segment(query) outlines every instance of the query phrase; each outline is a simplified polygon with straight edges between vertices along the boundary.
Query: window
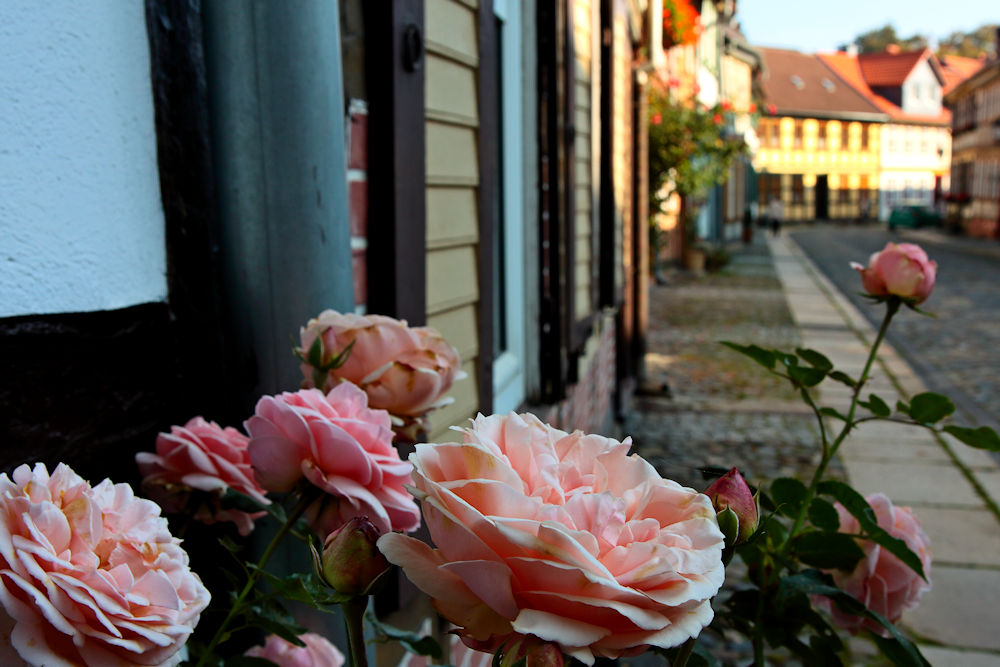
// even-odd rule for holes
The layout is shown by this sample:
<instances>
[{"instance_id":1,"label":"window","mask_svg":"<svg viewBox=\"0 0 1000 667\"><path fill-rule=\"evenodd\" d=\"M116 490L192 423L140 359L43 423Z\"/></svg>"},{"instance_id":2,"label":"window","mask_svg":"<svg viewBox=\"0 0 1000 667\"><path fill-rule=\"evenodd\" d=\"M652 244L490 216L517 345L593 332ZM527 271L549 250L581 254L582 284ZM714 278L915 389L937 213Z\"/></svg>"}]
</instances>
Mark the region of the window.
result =
<instances>
[{"instance_id":1,"label":"window","mask_svg":"<svg viewBox=\"0 0 1000 667\"><path fill-rule=\"evenodd\" d=\"M867 150L869 147L870 132L871 128L870 126L862 125L860 126L861 144L861 150Z\"/></svg>"},{"instance_id":2,"label":"window","mask_svg":"<svg viewBox=\"0 0 1000 667\"><path fill-rule=\"evenodd\" d=\"M846 122L841 122L841 150L846 151L849 146L849 124Z\"/></svg>"},{"instance_id":3,"label":"window","mask_svg":"<svg viewBox=\"0 0 1000 667\"><path fill-rule=\"evenodd\" d=\"M761 174L759 177L759 186L760 190L759 194L760 208L761 213L763 216L763 210L772 200L781 200L781 175L777 174Z\"/></svg>"},{"instance_id":4,"label":"window","mask_svg":"<svg viewBox=\"0 0 1000 667\"><path fill-rule=\"evenodd\" d=\"M521 3L510 0L495 0L497 59L497 101L498 161L500 165L496 177L496 219L494 239L494 314L493 409L497 414L515 410L525 399L524 361L525 353L523 225L520 210L522 198L521 165L522 130L519 122L522 102L520 77L521 25Z\"/></svg>"},{"instance_id":5,"label":"window","mask_svg":"<svg viewBox=\"0 0 1000 667\"><path fill-rule=\"evenodd\" d=\"M797 174L792 176L792 203L804 203L804 190L803 175Z\"/></svg>"},{"instance_id":6,"label":"window","mask_svg":"<svg viewBox=\"0 0 1000 667\"><path fill-rule=\"evenodd\" d=\"M817 148L824 151L827 147L827 123L823 121L818 122L817 137Z\"/></svg>"},{"instance_id":7,"label":"window","mask_svg":"<svg viewBox=\"0 0 1000 667\"><path fill-rule=\"evenodd\" d=\"M803 145L803 121L799 120L794 120L794 131L793 148L797 149L801 149Z\"/></svg>"}]
</instances>

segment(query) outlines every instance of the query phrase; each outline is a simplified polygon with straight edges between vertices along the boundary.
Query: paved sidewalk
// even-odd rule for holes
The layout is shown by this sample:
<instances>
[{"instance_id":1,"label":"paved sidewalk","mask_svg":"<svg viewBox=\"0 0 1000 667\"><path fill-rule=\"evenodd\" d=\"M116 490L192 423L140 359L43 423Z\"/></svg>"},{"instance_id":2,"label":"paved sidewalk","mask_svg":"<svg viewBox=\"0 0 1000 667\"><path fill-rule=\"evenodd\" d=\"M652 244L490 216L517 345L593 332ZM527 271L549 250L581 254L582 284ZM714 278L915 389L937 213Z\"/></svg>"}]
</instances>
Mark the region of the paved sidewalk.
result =
<instances>
[{"instance_id":1,"label":"paved sidewalk","mask_svg":"<svg viewBox=\"0 0 1000 667\"><path fill-rule=\"evenodd\" d=\"M919 641L930 663L952 667L1000 666L1000 516L996 515L1000 497L1000 468L987 453L970 448L947 436L941 439L922 428L873 422L860 427L841 447L839 455L851 483L864 495L881 491L895 502L913 507L931 540L933 589L925 595L918 609L904 617L903 624ZM839 369L858 376L866 359L867 343L875 338L875 331L859 311L814 267L794 242L786 236L768 239L776 269L804 346L824 352ZM891 404L926 390L914 372L887 344L883 345L868 388ZM849 388L833 383L823 383L821 404L843 409L849 400Z\"/></svg>"}]
</instances>

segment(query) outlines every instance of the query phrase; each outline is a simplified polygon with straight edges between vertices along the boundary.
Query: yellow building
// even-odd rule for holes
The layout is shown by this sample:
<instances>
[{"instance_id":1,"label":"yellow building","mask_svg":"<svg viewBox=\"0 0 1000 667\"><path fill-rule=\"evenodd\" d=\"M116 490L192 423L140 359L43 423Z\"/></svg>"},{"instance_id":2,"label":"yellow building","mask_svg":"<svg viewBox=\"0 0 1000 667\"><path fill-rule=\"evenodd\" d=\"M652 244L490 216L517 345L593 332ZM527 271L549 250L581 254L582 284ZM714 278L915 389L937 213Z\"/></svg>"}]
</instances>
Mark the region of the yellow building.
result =
<instances>
[{"instance_id":1,"label":"yellow building","mask_svg":"<svg viewBox=\"0 0 1000 667\"><path fill-rule=\"evenodd\" d=\"M888 116L851 86L817 56L783 49L760 48L765 63L759 81L766 114L759 120L757 132L761 144L753 163L758 173L759 201L762 213L774 200L780 201L784 220L847 219L869 218L878 208L881 130Z\"/></svg>"}]
</instances>

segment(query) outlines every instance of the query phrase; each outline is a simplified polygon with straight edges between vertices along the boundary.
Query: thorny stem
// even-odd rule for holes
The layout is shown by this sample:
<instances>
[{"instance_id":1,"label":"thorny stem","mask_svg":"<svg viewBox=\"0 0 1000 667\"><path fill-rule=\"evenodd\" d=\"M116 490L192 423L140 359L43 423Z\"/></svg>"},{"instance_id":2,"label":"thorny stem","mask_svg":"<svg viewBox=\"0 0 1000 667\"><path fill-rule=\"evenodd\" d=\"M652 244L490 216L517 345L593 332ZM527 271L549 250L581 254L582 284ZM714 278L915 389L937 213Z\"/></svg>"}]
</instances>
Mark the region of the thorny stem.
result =
<instances>
[{"instance_id":1,"label":"thorny stem","mask_svg":"<svg viewBox=\"0 0 1000 667\"><path fill-rule=\"evenodd\" d=\"M227 615L217 630L208 646L201 656L196 667L203 667L221 641L229 624L241 609L246 598L253 589L262 575L264 568L270 559L278 545L289 532L308 507L315 499L315 494L311 493L311 489L307 488L302 491L298 502L281 527L267 546L255 568L251 572L245 585L231 606Z\"/></svg>"},{"instance_id":2,"label":"thorny stem","mask_svg":"<svg viewBox=\"0 0 1000 667\"><path fill-rule=\"evenodd\" d=\"M675 658L671 663L671 667L686 667L688 660L692 654L697 642L697 636L688 639L680 648Z\"/></svg>"},{"instance_id":3,"label":"thorny stem","mask_svg":"<svg viewBox=\"0 0 1000 667\"><path fill-rule=\"evenodd\" d=\"M861 374L852 392L850 407L842 430L822 457L808 487L806 496L793 525L785 541L779 550L779 555L783 554L792 542L804 523L810 503L816 494L816 490L830 462L854 425L854 416L857 409L859 396L867 381L870 370L893 317L898 311L902 302L898 297L891 297L886 303L886 312Z\"/></svg>"},{"instance_id":4,"label":"thorny stem","mask_svg":"<svg viewBox=\"0 0 1000 667\"><path fill-rule=\"evenodd\" d=\"M363 616L368 604L368 596L363 595L353 597L345 602L341 603L348 634L351 667L367 667L363 627Z\"/></svg>"}]
</instances>

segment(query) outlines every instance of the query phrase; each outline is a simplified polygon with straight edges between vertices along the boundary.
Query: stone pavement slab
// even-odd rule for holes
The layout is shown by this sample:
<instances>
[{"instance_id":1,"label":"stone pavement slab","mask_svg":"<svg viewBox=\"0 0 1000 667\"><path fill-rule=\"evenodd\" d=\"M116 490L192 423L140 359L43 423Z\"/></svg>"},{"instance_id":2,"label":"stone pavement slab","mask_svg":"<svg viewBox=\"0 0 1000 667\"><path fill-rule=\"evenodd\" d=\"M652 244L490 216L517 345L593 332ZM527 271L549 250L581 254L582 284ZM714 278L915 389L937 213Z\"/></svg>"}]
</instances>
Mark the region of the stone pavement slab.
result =
<instances>
[{"instance_id":1,"label":"stone pavement slab","mask_svg":"<svg viewBox=\"0 0 1000 667\"><path fill-rule=\"evenodd\" d=\"M915 510L925 531L931 540L931 550L934 564L965 565L980 565L1000 568L1000 531L996 530L996 518L992 513L984 510L932 507L920 507Z\"/></svg>"},{"instance_id":2,"label":"stone pavement slab","mask_svg":"<svg viewBox=\"0 0 1000 667\"><path fill-rule=\"evenodd\" d=\"M917 608L903 615L903 625L924 639L950 646L1000 651L1000 632L996 623L997 613L997 602L1000 598L1000 570L982 569L932 565L932 576L933 588L926 594ZM943 667L948 667L948 663L942 663Z\"/></svg>"},{"instance_id":3,"label":"stone pavement slab","mask_svg":"<svg viewBox=\"0 0 1000 667\"><path fill-rule=\"evenodd\" d=\"M984 507L983 502L959 470L951 465L943 465L907 462L876 462L842 457L847 474L853 486L864 495L880 492L888 496L893 502L908 505L935 504L966 507Z\"/></svg>"},{"instance_id":4,"label":"stone pavement slab","mask_svg":"<svg viewBox=\"0 0 1000 667\"><path fill-rule=\"evenodd\" d=\"M861 461L904 462L908 461L925 463L950 464L951 460L947 453L936 442L901 439L897 440L850 437L840 446L839 455L843 458L847 458Z\"/></svg>"},{"instance_id":5,"label":"stone pavement slab","mask_svg":"<svg viewBox=\"0 0 1000 667\"><path fill-rule=\"evenodd\" d=\"M1000 667L1000 654L975 651L968 651L921 645L920 650L931 665L945 667Z\"/></svg>"}]
</instances>

